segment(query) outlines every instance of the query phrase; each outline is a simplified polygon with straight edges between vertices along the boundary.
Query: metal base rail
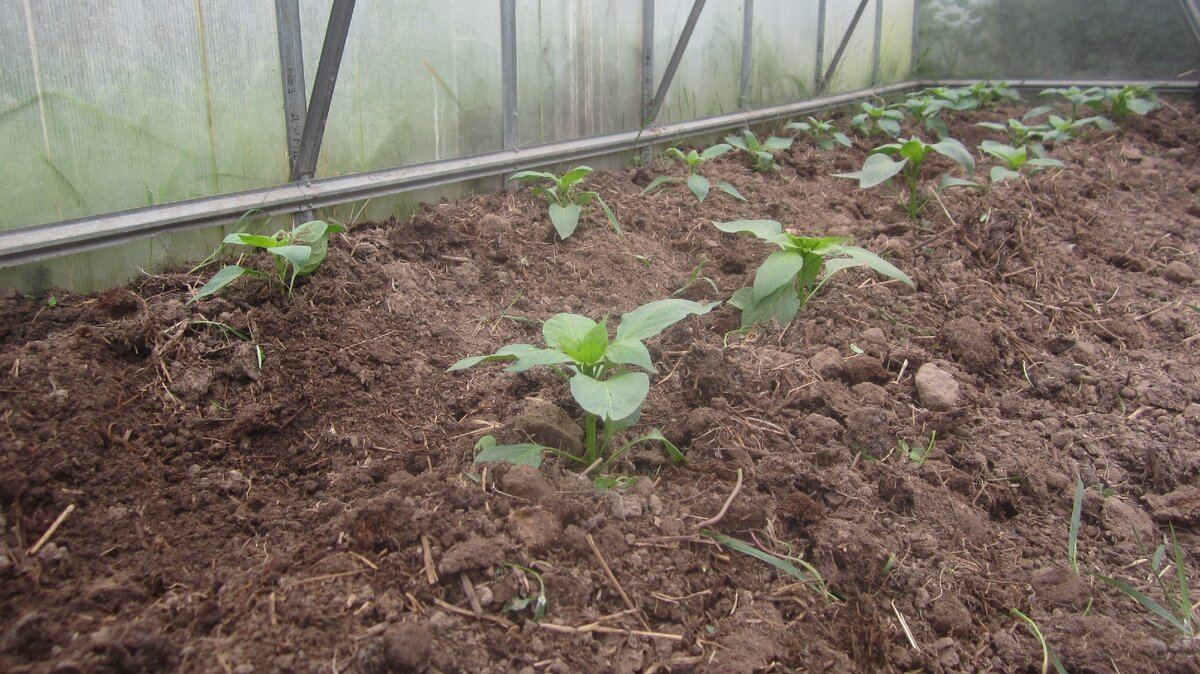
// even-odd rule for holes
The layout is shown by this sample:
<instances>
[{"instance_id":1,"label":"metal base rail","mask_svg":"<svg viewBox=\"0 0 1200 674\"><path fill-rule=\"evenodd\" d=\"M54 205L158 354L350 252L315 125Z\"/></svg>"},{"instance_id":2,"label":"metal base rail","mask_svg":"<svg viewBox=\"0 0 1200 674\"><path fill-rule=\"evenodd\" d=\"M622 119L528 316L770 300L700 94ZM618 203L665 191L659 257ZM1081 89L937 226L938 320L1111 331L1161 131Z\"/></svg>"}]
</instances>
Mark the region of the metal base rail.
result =
<instances>
[{"instance_id":1,"label":"metal base rail","mask_svg":"<svg viewBox=\"0 0 1200 674\"><path fill-rule=\"evenodd\" d=\"M0 268L102 248L129 241L210 226L234 223L251 211L267 216L286 214L519 171L531 167L573 162L590 157L636 150L641 146L813 113L850 104L869 98L885 96L937 85L956 86L970 85L980 80L913 80L786 104L584 138L425 163L187 200L15 229L0 232ZM1022 90L1075 86L1122 86L1131 82L1097 81L1008 80L1009 84ZM1137 82L1167 93L1192 93L1200 82L1192 81Z\"/></svg>"}]
</instances>

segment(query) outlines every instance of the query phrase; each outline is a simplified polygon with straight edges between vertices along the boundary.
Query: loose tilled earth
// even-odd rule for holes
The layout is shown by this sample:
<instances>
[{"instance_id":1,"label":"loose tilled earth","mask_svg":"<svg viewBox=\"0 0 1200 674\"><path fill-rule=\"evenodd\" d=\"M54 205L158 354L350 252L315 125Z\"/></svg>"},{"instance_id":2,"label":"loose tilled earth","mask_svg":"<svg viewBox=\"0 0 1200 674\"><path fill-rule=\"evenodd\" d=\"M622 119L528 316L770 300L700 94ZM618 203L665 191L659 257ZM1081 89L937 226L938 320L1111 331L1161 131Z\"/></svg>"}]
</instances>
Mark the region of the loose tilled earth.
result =
<instances>
[{"instance_id":1,"label":"loose tilled earth","mask_svg":"<svg viewBox=\"0 0 1200 674\"><path fill-rule=\"evenodd\" d=\"M1150 557L1174 523L1193 583L1200 587L1200 354L1200 284L1200 125L1190 104L1176 104L1054 151L1070 168L980 191L946 191L912 225L889 190L865 190L828 174L857 169L870 145L826 153L801 137L773 175L753 174L730 154L703 169L748 196L746 205L714 192L702 206L681 186L645 197L639 192L668 162L591 177L625 227L620 237L594 212L571 240L555 243L541 201L514 190L424 207L412 221L362 225L334 240L328 262L288 300L251 279L212 300L183 304L200 279L181 273L147 276L132 286L85 297L58 293L57 305L9 294L0 308L0 668L9 672L556 672L1041 671L1042 649L1009 609L1027 613L1071 672L1200 672L1200 642L1149 622L1146 610L1089 575L1098 571L1149 589ZM561 311L614 316L679 289L698 262L720 291L701 281L683 296L718 301L745 284L770 249L753 239L719 233L711 220L774 218L801 234L852 235L911 274L918 290L856 271L837 277L786 331L775 326L740 334L732 306L684 321L649 343L659 368L642 418L677 443L691 463L676 467L651 448L632 452L615 472L641 478L629 488L598 492L569 465L550 461L541 469L472 466L473 444L484 434L573 446L581 433L569 391L552 372L505 373L499 364L444 374L456 359L539 338L538 321ZM733 492L738 469L746 478L716 530L811 563L840 600L696 533ZM1068 531L1076 475L1086 484L1077 575L1067 560ZM988 135L971 122L1008 119L1008 108L956 119L951 130L971 148ZM545 583L548 615L503 608L537 593L536 577L508 564L536 569ZM918 393L914 375L931 364L958 384ZM897 447L923 444L935 430L937 442L922 465ZM255 348L207 319L250 335L266 357L260 369Z\"/></svg>"}]
</instances>

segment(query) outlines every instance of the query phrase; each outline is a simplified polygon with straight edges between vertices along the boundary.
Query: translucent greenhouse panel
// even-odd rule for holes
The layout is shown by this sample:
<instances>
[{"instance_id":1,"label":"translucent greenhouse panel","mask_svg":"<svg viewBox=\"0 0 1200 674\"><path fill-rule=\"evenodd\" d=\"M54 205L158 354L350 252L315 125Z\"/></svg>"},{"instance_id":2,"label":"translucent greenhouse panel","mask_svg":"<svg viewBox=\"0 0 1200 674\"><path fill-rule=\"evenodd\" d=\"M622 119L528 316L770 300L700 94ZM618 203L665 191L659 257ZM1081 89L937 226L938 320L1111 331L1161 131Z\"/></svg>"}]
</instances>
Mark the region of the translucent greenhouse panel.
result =
<instances>
[{"instance_id":1,"label":"translucent greenhouse panel","mask_svg":"<svg viewBox=\"0 0 1200 674\"><path fill-rule=\"evenodd\" d=\"M880 49L880 84L901 82L909 79L913 68L912 34L913 30L913 12L915 5L911 0L882 0L882 19Z\"/></svg>"},{"instance_id":2,"label":"translucent greenhouse panel","mask_svg":"<svg viewBox=\"0 0 1200 674\"><path fill-rule=\"evenodd\" d=\"M866 88L872 85L875 16L877 1L869 0L859 21L844 51L838 66L826 88L826 93L838 93ZM853 0L834 0L827 3L825 42L824 47L824 69L828 69L845 33L850 26L859 4Z\"/></svg>"},{"instance_id":3,"label":"translucent greenhouse panel","mask_svg":"<svg viewBox=\"0 0 1200 674\"><path fill-rule=\"evenodd\" d=\"M946 78L973 77L1000 79L1088 79L1161 80L1195 77L1200 65L1200 48L1178 0L922 0L919 34L919 72L926 76Z\"/></svg>"},{"instance_id":4,"label":"translucent greenhouse panel","mask_svg":"<svg viewBox=\"0 0 1200 674\"><path fill-rule=\"evenodd\" d=\"M709 2L705 6L656 121L660 123L692 119L738 111L743 15L742 2ZM654 85L658 87L693 4L693 0L657 0L655 22Z\"/></svg>"},{"instance_id":5,"label":"translucent greenhouse panel","mask_svg":"<svg viewBox=\"0 0 1200 674\"><path fill-rule=\"evenodd\" d=\"M818 0L756 0L754 5L752 49L752 75L750 95L750 107L761 107L804 100L813 96L815 88L815 72L818 6Z\"/></svg>"},{"instance_id":6,"label":"translucent greenhouse panel","mask_svg":"<svg viewBox=\"0 0 1200 674\"><path fill-rule=\"evenodd\" d=\"M640 125L642 0L612 0L608 2L563 2L556 0L520 0L516 2L519 142L523 146L636 128Z\"/></svg>"}]
</instances>

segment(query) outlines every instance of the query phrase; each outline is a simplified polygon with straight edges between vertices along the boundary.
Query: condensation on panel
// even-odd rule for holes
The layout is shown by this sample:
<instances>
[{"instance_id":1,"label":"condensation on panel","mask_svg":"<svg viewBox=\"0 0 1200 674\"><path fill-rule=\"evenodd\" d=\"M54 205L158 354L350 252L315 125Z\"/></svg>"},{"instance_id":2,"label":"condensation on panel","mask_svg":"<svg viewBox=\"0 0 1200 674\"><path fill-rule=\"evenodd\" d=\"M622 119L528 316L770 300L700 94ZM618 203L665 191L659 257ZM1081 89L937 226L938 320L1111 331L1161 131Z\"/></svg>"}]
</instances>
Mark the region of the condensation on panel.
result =
<instances>
[{"instance_id":1,"label":"condensation on panel","mask_svg":"<svg viewBox=\"0 0 1200 674\"><path fill-rule=\"evenodd\" d=\"M883 15L881 37L880 83L885 84L903 81L910 78L913 65L912 38L914 0L882 0Z\"/></svg>"},{"instance_id":2,"label":"condensation on panel","mask_svg":"<svg viewBox=\"0 0 1200 674\"><path fill-rule=\"evenodd\" d=\"M659 123L699 118L737 111L740 88L740 71L742 44L743 2L722 1L706 3L657 119ZM671 54L678 41L694 0L657 0L655 16L654 79L656 88L661 81Z\"/></svg>"},{"instance_id":3,"label":"condensation on panel","mask_svg":"<svg viewBox=\"0 0 1200 674\"><path fill-rule=\"evenodd\" d=\"M841 59L826 88L826 93L837 93L866 88L872 85L874 32L876 0L869 0L853 32ZM860 2L853 0L827 2L824 67L828 68L843 38L850 26Z\"/></svg>"},{"instance_id":4,"label":"condensation on panel","mask_svg":"<svg viewBox=\"0 0 1200 674\"><path fill-rule=\"evenodd\" d=\"M750 99L752 108L798 101L811 97L814 90L818 7L818 0L756 0L754 7L752 50L752 80Z\"/></svg>"},{"instance_id":5,"label":"condensation on panel","mask_svg":"<svg viewBox=\"0 0 1200 674\"><path fill-rule=\"evenodd\" d=\"M357 2L317 165L317 177L327 177L472 154L499 149L502 141L499 3L456 0L433 3L414 0L386 2ZM311 93L332 0L301 0L301 12L304 40L305 73Z\"/></svg>"},{"instance_id":6,"label":"condensation on panel","mask_svg":"<svg viewBox=\"0 0 1200 674\"><path fill-rule=\"evenodd\" d=\"M520 145L527 145L583 137L633 128L640 126L642 29L642 0L607 0L603 2L561 2L557 0L520 0L516 3L517 15L518 124Z\"/></svg>"}]
</instances>

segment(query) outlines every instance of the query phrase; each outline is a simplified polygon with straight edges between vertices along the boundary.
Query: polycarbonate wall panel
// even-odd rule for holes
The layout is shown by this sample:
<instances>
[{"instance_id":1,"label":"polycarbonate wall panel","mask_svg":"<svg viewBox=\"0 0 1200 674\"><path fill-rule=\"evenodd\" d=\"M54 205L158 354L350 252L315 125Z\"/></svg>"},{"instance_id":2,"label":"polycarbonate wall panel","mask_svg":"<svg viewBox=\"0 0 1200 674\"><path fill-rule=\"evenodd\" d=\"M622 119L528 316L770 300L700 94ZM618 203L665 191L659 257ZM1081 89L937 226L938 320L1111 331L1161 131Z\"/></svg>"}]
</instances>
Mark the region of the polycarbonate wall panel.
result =
<instances>
[{"instance_id":1,"label":"polycarbonate wall panel","mask_svg":"<svg viewBox=\"0 0 1200 674\"><path fill-rule=\"evenodd\" d=\"M656 121L663 123L704 117L738 111L742 41L743 10L742 2L726 1L709 1L701 14ZM656 89L662 79L671 55L678 41L693 3L692 0L657 0L655 17L654 80Z\"/></svg>"},{"instance_id":2,"label":"polycarbonate wall panel","mask_svg":"<svg viewBox=\"0 0 1200 674\"><path fill-rule=\"evenodd\" d=\"M750 93L750 107L762 107L801 100L812 96L815 89L815 74L818 4L817 0L757 0L754 4L752 54L752 81Z\"/></svg>"},{"instance_id":3,"label":"polycarbonate wall panel","mask_svg":"<svg viewBox=\"0 0 1200 674\"><path fill-rule=\"evenodd\" d=\"M915 3L911 0L882 0L882 15L880 57L880 84L904 81L910 78L913 60L912 42L913 14Z\"/></svg>"},{"instance_id":4,"label":"polycarbonate wall panel","mask_svg":"<svg viewBox=\"0 0 1200 674\"><path fill-rule=\"evenodd\" d=\"M874 25L877 0L869 0L844 51L837 70L833 75L826 89L826 93L839 93L871 86L873 66ZM856 0L829 0L827 7L824 59L825 69L829 67L843 37L850 26L860 3Z\"/></svg>"},{"instance_id":5,"label":"polycarbonate wall panel","mask_svg":"<svg viewBox=\"0 0 1200 674\"><path fill-rule=\"evenodd\" d=\"M1195 77L1200 65L1200 48L1178 0L922 0L919 71L922 75L941 78L1048 79L1076 79L1163 80Z\"/></svg>"}]
</instances>

